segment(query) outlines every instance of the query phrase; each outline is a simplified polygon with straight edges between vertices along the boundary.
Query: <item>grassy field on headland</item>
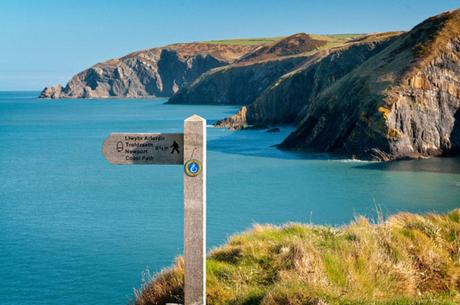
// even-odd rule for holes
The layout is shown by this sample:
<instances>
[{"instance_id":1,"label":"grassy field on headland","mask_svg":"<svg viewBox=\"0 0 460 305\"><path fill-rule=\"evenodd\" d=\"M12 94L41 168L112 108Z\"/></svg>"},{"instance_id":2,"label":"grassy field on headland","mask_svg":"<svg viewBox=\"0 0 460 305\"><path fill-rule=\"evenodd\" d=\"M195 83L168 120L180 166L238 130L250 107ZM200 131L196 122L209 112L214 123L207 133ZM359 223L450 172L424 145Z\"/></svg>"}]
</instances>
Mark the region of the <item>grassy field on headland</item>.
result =
<instances>
[{"instance_id":1,"label":"grassy field on headland","mask_svg":"<svg viewBox=\"0 0 460 305\"><path fill-rule=\"evenodd\" d=\"M264 44L268 44L273 43L286 37L287 36L279 36L277 37L249 38L240 38L219 40L215 40L205 41L205 43L213 44L230 45L247 45ZM326 34L322 35L318 34L308 34L314 39L327 41L328 45L328 49L333 46L341 45L348 41L364 36L364 34Z\"/></svg>"},{"instance_id":2,"label":"grassy field on headland","mask_svg":"<svg viewBox=\"0 0 460 305\"><path fill-rule=\"evenodd\" d=\"M351 224L337 228L300 224L290 224L280 227L268 225L257 225L247 232L231 237L225 246L214 249L207 257L207 304L261 304L265 305L280 304L302 305L353 304L397 305L460 304L460 208L445 214L420 215L401 213L374 223L363 217L359 217ZM160 273L139 292L135 302L140 305L174 303L183 303L183 259L178 257L174 266Z\"/></svg>"},{"instance_id":3,"label":"grassy field on headland","mask_svg":"<svg viewBox=\"0 0 460 305\"><path fill-rule=\"evenodd\" d=\"M204 41L207 43L211 44L232 45L248 45L263 44L267 44L272 43L278 40L284 38L281 36L279 37L259 38L238 38L232 39L216 40Z\"/></svg>"}]
</instances>

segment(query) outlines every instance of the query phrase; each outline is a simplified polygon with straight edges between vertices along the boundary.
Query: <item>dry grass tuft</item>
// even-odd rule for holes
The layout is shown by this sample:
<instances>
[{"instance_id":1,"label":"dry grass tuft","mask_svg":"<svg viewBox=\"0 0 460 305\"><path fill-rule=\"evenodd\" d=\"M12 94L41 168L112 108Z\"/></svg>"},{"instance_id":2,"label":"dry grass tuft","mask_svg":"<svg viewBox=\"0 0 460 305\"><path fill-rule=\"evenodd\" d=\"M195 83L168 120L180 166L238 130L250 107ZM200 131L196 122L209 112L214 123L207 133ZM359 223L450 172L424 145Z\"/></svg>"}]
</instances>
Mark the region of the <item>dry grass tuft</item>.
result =
<instances>
[{"instance_id":1,"label":"dry grass tuft","mask_svg":"<svg viewBox=\"0 0 460 305\"><path fill-rule=\"evenodd\" d=\"M183 303L183 293L184 271L184 261L182 257L176 259L175 265L171 268L160 272L150 284L143 286L141 292L135 291L136 303L140 305L155 304L178 303Z\"/></svg>"},{"instance_id":2,"label":"dry grass tuft","mask_svg":"<svg viewBox=\"0 0 460 305\"><path fill-rule=\"evenodd\" d=\"M433 304L460 304L460 208L442 216L433 214L423 216L406 213L401 213L374 224L364 217L359 217L350 225L338 228L298 224L288 224L281 227L256 225L252 230L232 237L227 244L212 251L207 258L207 304L249 305L254 304L270 305L281 304L291 305L362 304L388 305ZM136 304L164 304L168 302L183 303L183 261L179 258L171 269L162 272L136 296Z\"/></svg>"}]
</instances>

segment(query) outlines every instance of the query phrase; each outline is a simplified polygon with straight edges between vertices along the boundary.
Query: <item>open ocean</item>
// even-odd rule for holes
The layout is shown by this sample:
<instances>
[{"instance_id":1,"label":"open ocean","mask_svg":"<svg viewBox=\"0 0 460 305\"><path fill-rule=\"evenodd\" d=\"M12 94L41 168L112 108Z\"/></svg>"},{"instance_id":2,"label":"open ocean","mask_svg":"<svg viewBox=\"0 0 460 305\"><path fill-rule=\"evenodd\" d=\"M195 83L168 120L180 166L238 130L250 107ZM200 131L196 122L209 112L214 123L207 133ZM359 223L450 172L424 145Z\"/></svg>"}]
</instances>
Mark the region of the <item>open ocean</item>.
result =
<instances>
[{"instance_id":1,"label":"open ocean","mask_svg":"<svg viewBox=\"0 0 460 305\"><path fill-rule=\"evenodd\" d=\"M133 297L133 289L140 287L143 272L153 274L171 264L176 256L182 254L183 228L182 166L117 166L108 164L101 154L102 142L110 132L182 132L183 119L195 113L208 119L208 124L235 112L238 107L164 105L165 99L37 100L38 92L0 92L0 305L64 304L127 304ZM460 158L449 158L383 163L337 160L325 154L299 154L281 151L273 147L292 131L292 127L281 127L281 133L268 133L264 130L241 131L235 132L209 127L208 131L207 246L211 248L223 243L231 235L249 228L255 223L271 223L302 222L337 225L350 222L356 215L363 214L375 219L377 209L388 215L399 211L422 212L445 212L460 206Z\"/></svg>"}]
</instances>

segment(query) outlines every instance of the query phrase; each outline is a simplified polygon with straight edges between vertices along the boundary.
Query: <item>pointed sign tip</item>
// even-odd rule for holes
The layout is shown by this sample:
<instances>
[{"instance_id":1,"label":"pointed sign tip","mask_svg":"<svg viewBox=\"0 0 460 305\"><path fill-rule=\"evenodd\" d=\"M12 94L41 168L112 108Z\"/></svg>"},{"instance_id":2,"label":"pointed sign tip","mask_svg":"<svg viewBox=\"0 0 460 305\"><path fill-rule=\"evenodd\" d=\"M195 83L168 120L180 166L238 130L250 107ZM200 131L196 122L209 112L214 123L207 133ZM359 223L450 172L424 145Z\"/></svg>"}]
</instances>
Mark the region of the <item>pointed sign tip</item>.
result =
<instances>
[{"instance_id":1,"label":"pointed sign tip","mask_svg":"<svg viewBox=\"0 0 460 305\"><path fill-rule=\"evenodd\" d=\"M185 121L205 121L205 119L198 115L195 114L185 119Z\"/></svg>"}]
</instances>

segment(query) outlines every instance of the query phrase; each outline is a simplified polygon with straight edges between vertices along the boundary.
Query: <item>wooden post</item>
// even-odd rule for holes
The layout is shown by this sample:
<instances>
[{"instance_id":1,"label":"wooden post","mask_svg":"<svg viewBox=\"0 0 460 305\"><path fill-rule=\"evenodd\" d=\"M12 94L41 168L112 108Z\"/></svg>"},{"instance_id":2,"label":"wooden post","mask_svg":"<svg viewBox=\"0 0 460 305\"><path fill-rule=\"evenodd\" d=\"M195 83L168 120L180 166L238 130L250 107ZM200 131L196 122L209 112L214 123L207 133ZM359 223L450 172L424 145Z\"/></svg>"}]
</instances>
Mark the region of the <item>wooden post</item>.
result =
<instances>
[{"instance_id":1,"label":"wooden post","mask_svg":"<svg viewBox=\"0 0 460 305\"><path fill-rule=\"evenodd\" d=\"M199 116L194 115L184 120L184 250L185 268L184 301L185 305L206 305L206 187L206 120Z\"/></svg>"},{"instance_id":2,"label":"wooden post","mask_svg":"<svg viewBox=\"0 0 460 305\"><path fill-rule=\"evenodd\" d=\"M185 305L206 305L206 299L206 120L194 114L184 121L184 134L134 133L112 133L104 142L102 151L107 160L113 164L183 164L184 168L184 248L185 268L184 301Z\"/></svg>"}]
</instances>

